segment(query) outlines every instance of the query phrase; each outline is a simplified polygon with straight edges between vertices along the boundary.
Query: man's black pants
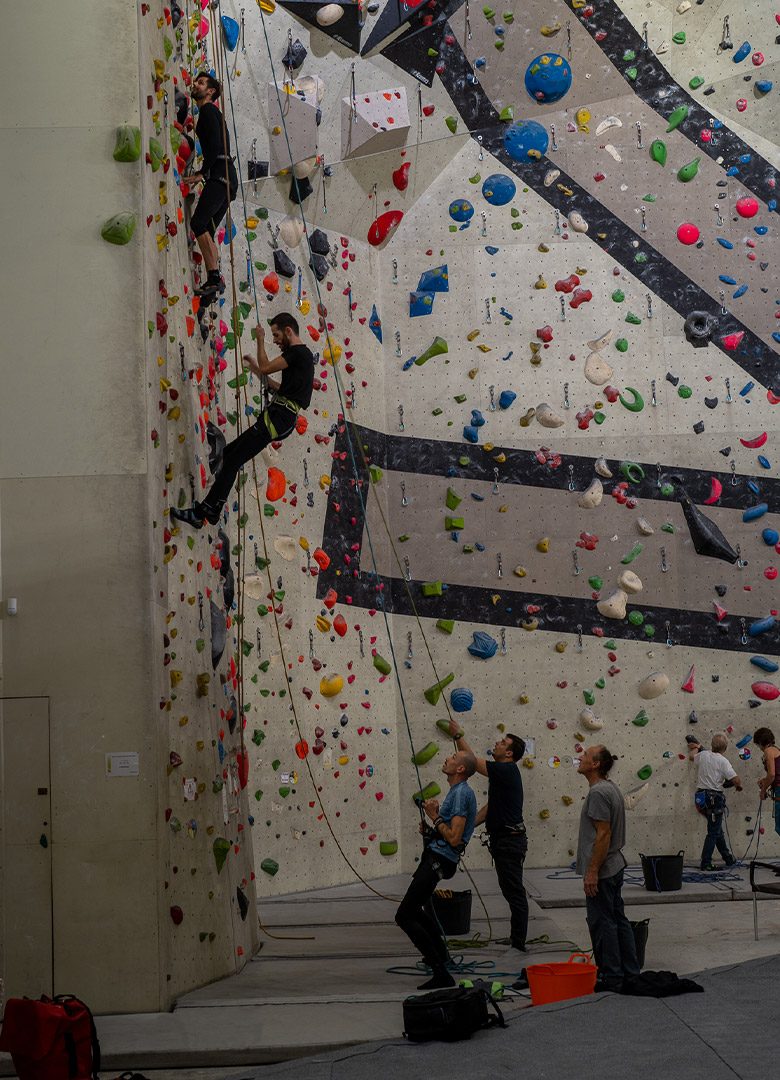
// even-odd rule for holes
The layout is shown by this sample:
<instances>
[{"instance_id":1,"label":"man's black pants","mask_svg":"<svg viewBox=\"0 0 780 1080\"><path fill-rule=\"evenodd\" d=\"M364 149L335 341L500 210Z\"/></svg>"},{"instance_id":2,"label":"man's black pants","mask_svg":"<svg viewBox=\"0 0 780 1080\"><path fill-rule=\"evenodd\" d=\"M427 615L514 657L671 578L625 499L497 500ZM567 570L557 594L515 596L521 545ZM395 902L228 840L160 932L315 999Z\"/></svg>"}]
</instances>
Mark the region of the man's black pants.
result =
<instances>
[{"instance_id":1,"label":"man's black pants","mask_svg":"<svg viewBox=\"0 0 780 1080\"><path fill-rule=\"evenodd\" d=\"M440 880L453 877L457 868L457 863L426 848L403 899L397 910L395 918L396 923L407 935L427 963L433 967L445 967L448 958L447 946L432 908L432 896Z\"/></svg>"},{"instance_id":2,"label":"man's black pants","mask_svg":"<svg viewBox=\"0 0 780 1080\"><path fill-rule=\"evenodd\" d=\"M593 946L594 960L599 970L599 976L604 983L619 989L625 976L639 975L640 970L637 958L634 934L630 923L625 915L622 895L623 869L613 876L599 879L596 897L586 896L586 907L587 921Z\"/></svg>"},{"instance_id":3,"label":"man's black pants","mask_svg":"<svg viewBox=\"0 0 780 1080\"><path fill-rule=\"evenodd\" d=\"M523 882L523 866L527 851L527 837L525 833L495 833L490 836L490 850L494 863L500 889L511 910L510 937L512 946L519 949L525 948L528 926L529 909L527 897Z\"/></svg>"},{"instance_id":4,"label":"man's black pants","mask_svg":"<svg viewBox=\"0 0 780 1080\"><path fill-rule=\"evenodd\" d=\"M296 422L296 415L289 409L272 403L256 423L246 430L236 439L225 446L221 466L209 491L201 504L215 514L219 513L227 499L241 467L254 457L273 441L286 438L294 429ZM274 430L270 431L266 420L266 414Z\"/></svg>"}]
</instances>

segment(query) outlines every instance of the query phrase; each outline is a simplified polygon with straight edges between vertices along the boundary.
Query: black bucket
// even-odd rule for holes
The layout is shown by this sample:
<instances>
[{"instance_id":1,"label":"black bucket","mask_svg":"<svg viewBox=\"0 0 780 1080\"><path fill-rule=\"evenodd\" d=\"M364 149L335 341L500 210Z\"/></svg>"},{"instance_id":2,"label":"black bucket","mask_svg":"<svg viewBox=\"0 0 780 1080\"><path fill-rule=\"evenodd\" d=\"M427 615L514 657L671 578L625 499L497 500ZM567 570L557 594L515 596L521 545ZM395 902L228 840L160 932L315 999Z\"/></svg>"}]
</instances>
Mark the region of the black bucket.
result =
<instances>
[{"instance_id":1,"label":"black bucket","mask_svg":"<svg viewBox=\"0 0 780 1080\"><path fill-rule=\"evenodd\" d=\"M640 853L641 862L646 890L655 892L678 891L682 886L683 860L684 853L681 849L677 855L666 855L646 856Z\"/></svg>"},{"instance_id":2,"label":"black bucket","mask_svg":"<svg viewBox=\"0 0 780 1080\"><path fill-rule=\"evenodd\" d=\"M644 968L645 963L646 951L649 929L649 918L639 921L630 921L630 923L633 933L637 958L640 970Z\"/></svg>"},{"instance_id":3,"label":"black bucket","mask_svg":"<svg viewBox=\"0 0 780 1080\"><path fill-rule=\"evenodd\" d=\"M457 892L446 890L436 890L433 895L433 908L440 925L445 935L457 935L469 933L470 928L472 897L471 889Z\"/></svg>"}]
</instances>

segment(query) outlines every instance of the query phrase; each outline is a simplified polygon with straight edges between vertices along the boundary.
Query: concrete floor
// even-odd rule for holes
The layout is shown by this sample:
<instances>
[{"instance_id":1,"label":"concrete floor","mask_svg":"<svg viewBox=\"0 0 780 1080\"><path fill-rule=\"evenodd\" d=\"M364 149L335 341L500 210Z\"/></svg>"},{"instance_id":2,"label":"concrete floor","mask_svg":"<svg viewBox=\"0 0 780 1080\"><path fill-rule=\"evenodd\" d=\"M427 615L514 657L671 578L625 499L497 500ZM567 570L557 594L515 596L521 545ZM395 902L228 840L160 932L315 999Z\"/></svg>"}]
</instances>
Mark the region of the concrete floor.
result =
<instances>
[{"instance_id":1,"label":"concrete floor","mask_svg":"<svg viewBox=\"0 0 780 1080\"><path fill-rule=\"evenodd\" d=\"M227 1076L237 1068L269 1064L379 1039L397 1040L401 1033L401 1003L421 979L411 947L393 922L394 904L368 894L361 885L349 886L265 901L262 907L263 945L242 973L184 995L172 1013L98 1017L97 1023L104 1056L104 1073L131 1069L162 1080L203 1080ZM688 974L780 953L780 903L768 898L759 903L760 940L754 942L752 906L745 870L685 885L679 893L647 893L641 884L628 883L623 891L633 919L651 919L646 967ZM473 874L491 923L475 895L471 931L490 943L481 948L452 948L477 975L501 974L508 982L522 964L567 958L575 946L589 947L582 904L582 883L568 871L528 870L527 883L532 906L528 940L537 939L526 958L506 957L506 947L494 942L508 933L507 910L491 870ZM388 896L399 897L409 878L397 877L373 883ZM505 1007L510 1018L531 1006L528 998L519 998ZM458 874L454 889L471 887L467 877ZM641 875L629 874L630 882L641 881Z\"/></svg>"}]
</instances>

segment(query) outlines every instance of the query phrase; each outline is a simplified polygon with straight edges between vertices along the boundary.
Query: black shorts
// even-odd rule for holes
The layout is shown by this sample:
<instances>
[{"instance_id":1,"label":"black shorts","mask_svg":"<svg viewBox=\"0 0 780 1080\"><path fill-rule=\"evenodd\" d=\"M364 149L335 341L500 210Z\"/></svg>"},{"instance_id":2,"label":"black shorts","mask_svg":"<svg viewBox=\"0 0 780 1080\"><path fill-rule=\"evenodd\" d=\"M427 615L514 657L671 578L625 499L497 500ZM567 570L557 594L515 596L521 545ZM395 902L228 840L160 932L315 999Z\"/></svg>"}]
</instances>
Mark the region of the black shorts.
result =
<instances>
[{"instance_id":1,"label":"black shorts","mask_svg":"<svg viewBox=\"0 0 780 1080\"><path fill-rule=\"evenodd\" d=\"M218 227L227 213L228 207L237 194L237 183L234 187L232 173L230 190L223 180L209 179L205 182L196 207L191 219L191 227L193 234L197 237L207 232L213 237Z\"/></svg>"}]
</instances>

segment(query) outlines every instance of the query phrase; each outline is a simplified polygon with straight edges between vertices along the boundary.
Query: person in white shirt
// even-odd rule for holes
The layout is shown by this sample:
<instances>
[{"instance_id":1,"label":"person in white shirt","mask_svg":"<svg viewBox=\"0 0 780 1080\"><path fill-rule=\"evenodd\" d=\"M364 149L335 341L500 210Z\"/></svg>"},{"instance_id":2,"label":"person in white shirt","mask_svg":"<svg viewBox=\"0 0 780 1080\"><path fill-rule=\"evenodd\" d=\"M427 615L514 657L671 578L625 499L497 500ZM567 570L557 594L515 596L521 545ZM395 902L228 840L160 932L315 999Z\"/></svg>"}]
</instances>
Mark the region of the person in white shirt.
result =
<instances>
[{"instance_id":1,"label":"person in white shirt","mask_svg":"<svg viewBox=\"0 0 780 1080\"><path fill-rule=\"evenodd\" d=\"M698 768L697 790L695 796L696 809L707 819L707 832L702 849L700 866L703 871L713 871L717 869L711 861L716 848L723 858L726 866L732 866L736 860L728 845L723 829L723 820L726 809L725 787L733 787L738 791L742 791L742 783L724 753L729 743L724 734L715 734L712 739L710 751L704 749L694 736L687 736L689 747L689 759L696 761Z\"/></svg>"}]
</instances>

